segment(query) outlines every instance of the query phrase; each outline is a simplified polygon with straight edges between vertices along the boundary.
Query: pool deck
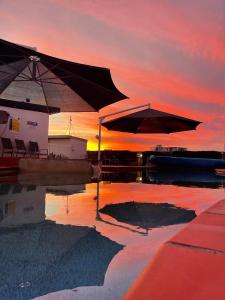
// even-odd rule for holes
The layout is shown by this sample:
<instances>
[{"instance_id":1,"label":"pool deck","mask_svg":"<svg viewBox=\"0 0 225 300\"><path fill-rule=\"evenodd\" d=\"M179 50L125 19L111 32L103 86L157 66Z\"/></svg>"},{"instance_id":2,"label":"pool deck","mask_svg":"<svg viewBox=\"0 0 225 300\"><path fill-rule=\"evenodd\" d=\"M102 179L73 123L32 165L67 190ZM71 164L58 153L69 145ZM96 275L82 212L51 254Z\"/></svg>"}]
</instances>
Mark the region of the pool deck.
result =
<instances>
[{"instance_id":1,"label":"pool deck","mask_svg":"<svg viewBox=\"0 0 225 300\"><path fill-rule=\"evenodd\" d=\"M59 160L55 159L28 158L17 157L0 157L0 174L3 175L12 173L15 174L20 172L39 173L46 173L51 174L60 173L64 173L93 174L92 164L87 160L75 159L77 160L63 159Z\"/></svg>"},{"instance_id":2,"label":"pool deck","mask_svg":"<svg viewBox=\"0 0 225 300\"><path fill-rule=\"evenodd\" d=\"M144 300L172 300L176 299L187 300L208 300L212 299L219 300L225 299L225 200L222 200L211 207L202 213L174 237L163 245L155 256L153 260L125 295L124 300L135 300L139 299Z\"/></svg>"},{"instance_id":3,"label":"pool deck","mask_svg":"<svg viewBox=\"0 0 225 300\"><path fill-rule=\"evenodd\" d=\"M146 169L155 169L155 166L150 165L140 166L132 165L134 166L120 165L102 165L102 170L108 172L106 171L110 172L114 172L127 171L136 171Z\"/></svg>"}]
</instances>

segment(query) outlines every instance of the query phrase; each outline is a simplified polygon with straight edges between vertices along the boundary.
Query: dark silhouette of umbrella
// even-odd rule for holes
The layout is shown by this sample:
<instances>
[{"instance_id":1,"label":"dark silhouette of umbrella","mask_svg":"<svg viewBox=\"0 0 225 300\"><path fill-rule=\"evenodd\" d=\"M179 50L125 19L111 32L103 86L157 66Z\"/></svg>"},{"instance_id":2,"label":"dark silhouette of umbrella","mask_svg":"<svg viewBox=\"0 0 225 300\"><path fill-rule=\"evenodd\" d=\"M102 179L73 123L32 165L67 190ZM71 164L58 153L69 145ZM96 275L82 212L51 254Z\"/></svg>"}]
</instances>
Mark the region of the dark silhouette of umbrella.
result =
<instances>
[{"instance_id":1,"label":"dark silhouette of umbrella","mask_svg":"<svg viewBox=\"0 0 225 300\"><path fill-rule=\"evenodd\" d=\"M110 130L117 131L133 133L167 133L167 134L175 132L183 131L194 130L201 122L182 117L164 112L152 109L146 109L133 113L102 123L103 126Z\"/></svg>"},{"instance_id":2,"label":"dark silhouette of umbrella","mask_svg":"<svg viewBox=\"0 0 225 300\"><path fill-rule=\"evenodd\" d=\"M174 205L166 203L147 203L129 202L124 203L114 204L107 205L103 208L98 211L100 212L109 215L114 218L118 221L146 229L163 226L189 222L197 216L194 211L174 206Z\"/></svg>"},{"instance_id":3,"label":"dark silhouette of umbrella","mask_svg":"<svg viewBox=\"0 0 225 300\"><path fill-rule=\"evenodd\" d=\"M77 185L53 186L48 186L46 187L46 191L48 194L52 194L58 196L67 196L76 194L81 193L83 193L85 189L85 185L84 184L82 185Z\"/></svg>"},{"instance_id":4,"label":"dark silhouette of umbrella","mask_svg":"<svg viewBox=\"0 0 225 300\"><path fill-rule=\"evenodd\" d=\"M7 124L8 119L9 117L9 113L5 111L0 111L0 124Z\"/></svg>"},{"instance_id":5,"label":"dark silhouette of umbrella","mask_svg":"<svg viewBox=\"0 0 225 300\"><path fill-rule=\"evenodd\" d=\"M97 111L103 107L123 99L128 98L118 90L113 83L109 69L76 63L47 55L36 51L32 48L22 46L0 39L0 96L9 100L23 101L60 108L61 112L80 111Z\"/></svg>"},{"instance_id":6,"label":"dark silhouette of umbrella","mask_svg":"<svg viewBox=\"0 0 225 300\"><path fill-rule=\"evenodd\" d=\"M71 289L82 286L99 286L103 285L106 271L112 259L123 247L123 246L103 236L94 229L86 226L76 226L56 224L48 221L39 224L25 225L20 227L0 230L0 249L1 253L0 260L0 264L1 272L0 277L1 281L0 294L0 298L7 300L12 299L16 300L29 299L49 293L65 289Z\"/></svg>"}]
</instances>

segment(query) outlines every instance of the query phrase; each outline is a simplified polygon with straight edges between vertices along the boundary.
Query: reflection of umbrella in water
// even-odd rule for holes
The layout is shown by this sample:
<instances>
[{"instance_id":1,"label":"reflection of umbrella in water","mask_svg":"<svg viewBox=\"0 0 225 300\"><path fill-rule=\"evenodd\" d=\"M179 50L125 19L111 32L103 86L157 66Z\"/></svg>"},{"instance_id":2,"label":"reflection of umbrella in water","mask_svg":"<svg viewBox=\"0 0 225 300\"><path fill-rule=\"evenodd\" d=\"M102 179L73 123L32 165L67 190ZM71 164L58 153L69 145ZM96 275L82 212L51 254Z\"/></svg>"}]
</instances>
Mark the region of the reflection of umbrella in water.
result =
<instances>
[{"instance_id":1,"label":"reflection of umbrella in water","mask_svg":"<svg viewBox=\"0 0 225 300\"><path fill-rule=\"evenodd\" d=\"M125 225L119 224L115 224L117 223L106 220L103 219L100 213L102 211L100 210L99 210L100 192L100 186L98 181L97 183L97 192L95 198L94 196L94 200L96 200L96 220L102 222L111 226L119 227L134 233L137 233L143 235L148 235L148 229L145 230L145 232L131 228Z\"/></svg>"},{"instance_id":2,"label":"reflection of umbrella in water","mask_svg":"<svg viewBox=\"0 0 225 300\"><path fill-rule=\"evenodd\" d=\"M46 191L48 194L52 194L58 196L67 196L76 194L81 193L83 193L85 189L85 185L79 184L81 185L74 185L56 186L47 186Z\"/></svg>"},{"instance_id":3,"label":"reflection of umbrella in water","mask_svg":"<svg viewBox=\"0 0 225 300\"><path fill-rule=\"evenodd\" d=\"M18 101L22 102L26 101L35 104L47 105L50 112L50 107L55 107L59 108L61 112L86 111L97 111L103 107L126 98L115 86L112 80L109 69L81 64L68 61L54 57L35 51L34 49L25 47L0 39L0 93L1 97L10 100Z\"/></svg>"},{"instance_id":4,"label":"reflection of umbrella in water","mask_svg":"<svg viewBox=\"0 0 225 300\"><path fill-rule=\"evenodd\" d=\"M1 281L0 294L1 299L29 299L46 294L51 292L83 286L96 286L103 285L106 271L113 257L121 250L123 246L103 236L94 229L89 227L64 225L56 224L49 222L45 222L37 225L28 225L17 228L0 230L0 249L1 253L0 262L0 267L2 271L0 277Z\"/></svg>"},{"instance_id":5,"label":"reflection of umbrella in water","mask_svg":"<svg viewBox=\"0 0 225 300\"><path fill-rule=\"evenodd\" d=\"M127 203L111 204L106 206L99 210L99 212L109 215L114 218L118 221L126 223L146 229L157 227L170 225L189 222L197 216L194 211L174 206L174 205L166 203L147 203L129 202L125 202Z\"/></svg>"}]
</instances>

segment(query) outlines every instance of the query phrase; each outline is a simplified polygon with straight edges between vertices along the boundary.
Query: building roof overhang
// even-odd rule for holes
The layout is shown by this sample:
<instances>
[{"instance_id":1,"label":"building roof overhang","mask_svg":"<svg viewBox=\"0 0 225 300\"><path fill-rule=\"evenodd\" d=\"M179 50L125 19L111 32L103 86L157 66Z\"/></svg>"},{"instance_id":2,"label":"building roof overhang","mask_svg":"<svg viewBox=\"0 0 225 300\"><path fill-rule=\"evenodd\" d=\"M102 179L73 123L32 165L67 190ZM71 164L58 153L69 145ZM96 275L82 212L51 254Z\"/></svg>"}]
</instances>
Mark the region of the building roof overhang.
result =
<instances>
[{"instance_id":1,"label":"building roof overhang","mask_svg":"<svg viewBox=\"0 0 225 300\"><path fill-rule=\"evenodd\" d=\"M60 109L56 107L42 105L30 103L28 102L22 102L10 100L8 100L0 98L0 106L4 107L8 107L12 108L25 110L32 111L40 112L49 114L49 115L53 114L61 112L60 111Z\"/></svg>"},{"instance_id":2,"label":"building roof overhang","mask_svg":"<svg viewBox=\"0 0 225 300\"><path fill-rule=\"evenodd\" d=\"M88 141L85 139L69 135L50 135L49 134L48 139L74 139L84 141Z\"/></svg>"}]
</instances>

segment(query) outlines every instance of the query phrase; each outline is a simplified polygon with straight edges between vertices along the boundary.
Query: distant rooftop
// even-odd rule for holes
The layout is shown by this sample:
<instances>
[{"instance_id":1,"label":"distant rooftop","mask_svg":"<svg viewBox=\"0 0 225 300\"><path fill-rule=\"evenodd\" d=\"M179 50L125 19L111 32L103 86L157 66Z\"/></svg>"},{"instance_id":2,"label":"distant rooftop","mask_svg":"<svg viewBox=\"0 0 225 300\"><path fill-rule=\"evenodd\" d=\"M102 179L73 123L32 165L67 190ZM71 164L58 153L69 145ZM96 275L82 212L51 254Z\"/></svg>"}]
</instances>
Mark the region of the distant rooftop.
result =
<instances>
[{"instance_id":1,"label":"distant rooftop","mask_svg":"<svg viewBox=\"0 0 225 300\"><path fill-rule=\"evenodd\" d=\"M48 139L75 139L84 141L88 141L85 139L81 138L70 135L50 135L49 134Z\"/></svg>"}]
</instances>

